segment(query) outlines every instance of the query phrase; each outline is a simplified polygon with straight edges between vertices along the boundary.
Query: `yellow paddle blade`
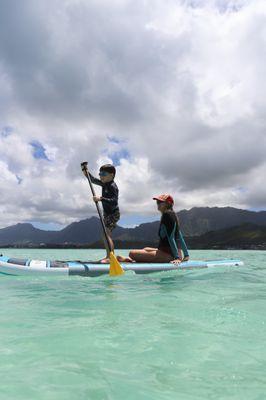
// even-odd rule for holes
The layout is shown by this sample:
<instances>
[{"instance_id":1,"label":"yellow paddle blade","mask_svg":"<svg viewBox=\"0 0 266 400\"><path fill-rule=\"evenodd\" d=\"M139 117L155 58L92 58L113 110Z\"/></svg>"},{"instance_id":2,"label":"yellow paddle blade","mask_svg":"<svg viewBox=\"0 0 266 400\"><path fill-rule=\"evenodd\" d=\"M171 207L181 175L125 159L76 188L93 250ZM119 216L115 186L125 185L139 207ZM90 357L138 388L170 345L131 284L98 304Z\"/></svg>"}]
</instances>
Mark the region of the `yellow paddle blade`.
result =
<instances>
[{"instance_id":1,"label":"yellow paddle blade","mask_svg":"<svg viewBox=\"0 0 266 400\"><path fill-rule=\"evenodd\" d=\"M124 271L121 266L114 254L112 251L110 254L110 266L109 275L112 276L116 276L120 275L124 273Z\"/></svg>"}]
</instances>

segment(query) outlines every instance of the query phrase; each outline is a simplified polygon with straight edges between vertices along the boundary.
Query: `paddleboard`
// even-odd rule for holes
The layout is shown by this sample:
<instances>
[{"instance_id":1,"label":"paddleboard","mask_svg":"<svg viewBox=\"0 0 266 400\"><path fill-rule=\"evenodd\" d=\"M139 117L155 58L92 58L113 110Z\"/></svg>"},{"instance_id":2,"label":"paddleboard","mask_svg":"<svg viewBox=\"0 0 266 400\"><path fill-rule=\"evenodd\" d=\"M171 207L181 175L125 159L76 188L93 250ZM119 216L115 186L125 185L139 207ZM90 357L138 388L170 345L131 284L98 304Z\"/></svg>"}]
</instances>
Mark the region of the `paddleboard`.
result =
<instances>
[{"instance_id":1,"label":"paddleboard","mask_svg":"<svg viewBox=\"0 0 266 400\"><path fill-rule=\"evenodd\" d=\"M109 264L102 264L98 262L88 261L59 261L43 260L25 259L10 257L4 255L0 255L0 274L17 275L37 275L72 276L76 275L88 277L95 277L109 273ZM212 260L204 261L190 260L180 264L162 263L120 263L125 272L132 271L138 274L146 274L165 271L195 269L214 267L216 268L223 267L233 267L245 265L241 260L230 259L225 259L221 260Z\"/></svg>"}]
</instances>

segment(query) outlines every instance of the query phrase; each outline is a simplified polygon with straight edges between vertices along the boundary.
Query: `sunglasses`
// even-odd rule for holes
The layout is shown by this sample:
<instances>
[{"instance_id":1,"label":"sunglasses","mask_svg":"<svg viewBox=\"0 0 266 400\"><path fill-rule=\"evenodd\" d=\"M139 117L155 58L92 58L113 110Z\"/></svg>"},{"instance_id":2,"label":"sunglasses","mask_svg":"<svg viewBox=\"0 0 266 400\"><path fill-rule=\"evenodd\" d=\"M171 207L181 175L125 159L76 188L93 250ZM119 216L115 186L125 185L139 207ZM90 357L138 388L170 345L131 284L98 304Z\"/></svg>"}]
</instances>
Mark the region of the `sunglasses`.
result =
<instances>
[{"instance_id":1,"label":"sunglasses","mask_svg":"<svg viewBox=\"0 0 266 400\"><path fill-rule=\"evenodd\" d=\"M163 204L164 202L165 201L156 200L157 205Z\"/></svg>"},{"instance_id":2,"label":"sunglasses","mask_svg":"<svg viewBox=\"0 0 266 400\"><path fill-rule=\"evenodd\" d=\"M102 176L103 177L108 175L109 173L105 171L101 171L99 174L100 178Z\"/></svg>"}]
</instances>

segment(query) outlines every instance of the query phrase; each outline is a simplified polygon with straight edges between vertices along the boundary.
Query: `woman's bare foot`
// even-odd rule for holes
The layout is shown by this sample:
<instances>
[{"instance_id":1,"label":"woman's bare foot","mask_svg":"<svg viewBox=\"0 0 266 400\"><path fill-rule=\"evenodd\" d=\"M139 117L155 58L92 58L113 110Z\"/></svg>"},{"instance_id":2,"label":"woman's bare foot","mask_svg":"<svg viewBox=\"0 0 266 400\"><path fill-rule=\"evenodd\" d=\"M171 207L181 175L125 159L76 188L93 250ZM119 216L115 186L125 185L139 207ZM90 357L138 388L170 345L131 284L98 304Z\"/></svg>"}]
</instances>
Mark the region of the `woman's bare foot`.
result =
<instances>
[{"instance_id":1,"label":"woman's bare foot","mask_svg":"<svg viewBox=\"0 0 266 400\"><path fill-rule=\"evenodd\" d=\"M179 264L183 261L182 260L178 258L176 259L175 259L171 261L170 262L170 263L175 264Z\"/></svg>"}]
</instances>

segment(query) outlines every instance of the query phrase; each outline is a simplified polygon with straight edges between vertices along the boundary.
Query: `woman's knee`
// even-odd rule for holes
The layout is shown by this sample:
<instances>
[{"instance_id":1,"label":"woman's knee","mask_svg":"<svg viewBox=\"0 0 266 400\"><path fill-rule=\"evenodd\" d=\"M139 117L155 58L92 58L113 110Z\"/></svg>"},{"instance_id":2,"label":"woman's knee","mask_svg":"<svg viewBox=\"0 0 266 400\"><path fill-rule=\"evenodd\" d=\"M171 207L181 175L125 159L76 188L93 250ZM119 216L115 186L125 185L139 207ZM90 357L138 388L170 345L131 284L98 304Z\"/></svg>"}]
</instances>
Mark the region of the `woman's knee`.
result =
<instances>
[{"instance_id":1,"label":"woman's knee","mask_svg":"<svg viewBox=\"0 0 266 400\"><path fill-rule=\"evenodd\" d=\"M137 250L131 250L129 253L129 257L132 258L134 258L136 251Z\"/></svg>"},{"instance_id":2,"label":"woman's knee","mask_svg":"<svg viewBox=\"0 0 266 400\"><path fill-rule=\"evenodd\" d=\"M134 249L135 250L131 250L129 253L129 257L133 259L133 260L137 260L140 256L141 257L143 253L146 253L142 250L138 249Z\"/></svg>"}]
</instances>

